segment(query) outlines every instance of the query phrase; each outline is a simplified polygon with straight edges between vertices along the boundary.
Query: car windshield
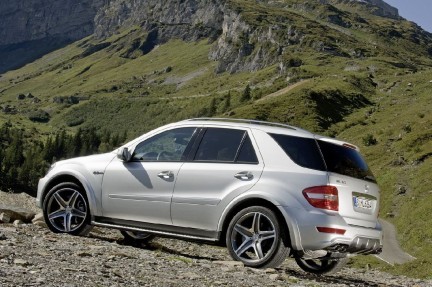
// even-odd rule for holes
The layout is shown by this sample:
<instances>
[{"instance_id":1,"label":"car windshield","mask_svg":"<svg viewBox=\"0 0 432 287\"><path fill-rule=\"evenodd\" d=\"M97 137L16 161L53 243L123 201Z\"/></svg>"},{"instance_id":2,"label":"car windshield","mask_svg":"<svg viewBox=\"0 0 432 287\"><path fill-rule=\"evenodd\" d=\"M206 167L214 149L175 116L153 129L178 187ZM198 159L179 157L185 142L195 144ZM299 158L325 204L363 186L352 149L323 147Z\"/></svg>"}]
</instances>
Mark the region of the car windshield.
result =
<instances>
[{"instance_id":1,"label":"car windshield","mask_svg":"<svg viewBox=\"0 0 432 287\"><path fill-rule=\"evenodd\" d=\"M349 147L335 144L320 140L317 140L318 143L325 160L327 167L328 171L337 173L348 176L373 182L377 182L375 178L365 161L357 150Z\"/></svg>"}]
</instances>

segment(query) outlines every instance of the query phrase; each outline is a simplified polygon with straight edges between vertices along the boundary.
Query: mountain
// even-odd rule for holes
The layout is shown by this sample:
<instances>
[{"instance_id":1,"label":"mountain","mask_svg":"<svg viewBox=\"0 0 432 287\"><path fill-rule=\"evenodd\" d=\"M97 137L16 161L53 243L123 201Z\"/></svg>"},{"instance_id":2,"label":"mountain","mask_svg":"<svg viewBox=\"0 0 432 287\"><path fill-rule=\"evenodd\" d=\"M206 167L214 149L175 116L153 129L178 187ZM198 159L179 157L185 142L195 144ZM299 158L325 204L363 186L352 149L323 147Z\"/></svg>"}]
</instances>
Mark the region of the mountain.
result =
<instances>
[{"instance_id":1,"label":"mountain","mask_svg":"<svg viewBox=\"0 0 432 287\"><path fill-rule=\"evenodd\" d=\"M16 68L34 60L45 54L94 33L94 18L98 10L102 7L105 2L104 0L87 0L79 1L71 0L57 1L35 0L16 0L12 1L0 1L0 73L4 72L10 69Z\"/></svg>"},{"instance_id":2,"label":"mountain","mask_svg":"<svg viewBox=\"0 0 432 287\"><path fill-rule=\"evenodd\" d=\"M248 1L244 0L163 0L113 0L87 2L93 14L84 22L84 12L80 13L83 24L63 29L59 21L42 27L58 27L62 32L34 32L21 37L19 30L4 38L4 46L28 44L33 50L43 47L27 41L44 41L53 35L60 39L66 34L71 42L18 69L2 73L0 79L0 123L23 133L21 141L27 144L19 158L22 162L38 155L34 150L24 150L33 146L46 148L62 135L78 134L90 129L91 133L124 133L131 138L162 124L186 118L206 116L248 118L288 123L320 133L344 139L359 146L375 172L382 190L381 216L393 222L399 230L399 239L406 250L418 259L410 263L390 268L373 261L373 266L413 276L430 277L432 244L432 230L428 210L432 199L430 169L432 161L432 116L430 112L432 80L432 35L415 24L400 17L396 10L383 1L315 0ZM15 1L9 3L10 11L20 14L19 3L36 3L36 1ZM2 146L9 148L18 143L3 140ZM0 163L7 149L0 151ZM4 19L9 14L0 9ZM17 51L14 56L27 57ZM24 167L17 167L17 172L25 171ZM52 155L43 160L52 161Z\"/></svg>"}]
</instances>

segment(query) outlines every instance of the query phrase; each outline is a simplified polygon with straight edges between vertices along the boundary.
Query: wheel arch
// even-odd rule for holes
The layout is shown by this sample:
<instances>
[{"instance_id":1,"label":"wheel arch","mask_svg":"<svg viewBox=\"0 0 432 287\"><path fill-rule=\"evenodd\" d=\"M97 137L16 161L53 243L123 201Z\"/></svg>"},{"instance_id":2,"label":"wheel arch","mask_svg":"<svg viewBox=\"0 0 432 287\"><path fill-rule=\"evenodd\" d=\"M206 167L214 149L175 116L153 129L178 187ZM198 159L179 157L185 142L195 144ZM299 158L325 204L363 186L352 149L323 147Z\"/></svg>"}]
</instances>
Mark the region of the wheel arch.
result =
<instances>
[{"instance_id":1,"label":"wheel arch","mask_svg":"<svg viewBox=\"0 0 432 287\"><path fill-rule=\"evenodd\" d=\"M94 194L95 193L90 191L92 191L92 187L86 181L84 177L77 174L66 173L62 173L55 176L48 181L43 190L41 197L41 204L43 204L46 196L51 189L57 185L63 183L67 182L71 182L76 184L82 188L85 193L89 206L90 213L92 221L97 208L96 201Z\"/></svg>"},{"instance_id":2,"label":"wheel arch","mask_svg":"<svg viewBox=\"0 0 432 287\"><path fill-rule=\"evenodd\" d=\"M219 240L220 244L224 245L226 233L230 222L235 215L240 211L245 208L252 206L260 206L268 208L275 213L276 216L280 225L284 230L286 235L283 239L285 246L291 247L292 245L290 232L291 232L285 217L275 203L269 200L263 198L257 197L252 197L241 200L235 204L226 211L222 217L221 221L219 225Z\"/></svg>"}]
</instances>

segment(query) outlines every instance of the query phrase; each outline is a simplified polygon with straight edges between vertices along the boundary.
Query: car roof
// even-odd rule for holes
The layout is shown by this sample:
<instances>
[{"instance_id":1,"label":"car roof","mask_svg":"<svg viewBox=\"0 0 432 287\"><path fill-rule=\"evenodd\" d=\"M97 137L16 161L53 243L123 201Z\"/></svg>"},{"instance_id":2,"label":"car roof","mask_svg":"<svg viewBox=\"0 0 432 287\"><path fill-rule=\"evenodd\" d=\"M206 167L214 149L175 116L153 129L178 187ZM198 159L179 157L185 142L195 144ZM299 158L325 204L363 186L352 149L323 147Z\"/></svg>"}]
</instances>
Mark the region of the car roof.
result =
<instances>
[{"instance_id":1,"label":"car roof","mask_svg":"<svg viewBox=\"0 0 432 287\"><path fill-rule=\"evenodd\" d=\"M179 122L183 124L185 123L189 124L207 126L223 126L236 127L256 129L264 131L268 133L282 134L286 134L295 136L311 138L315 136L315 134L300 128L294 126L278 123L262 121L245 119L219 118L194 118Z\"/></svg>"}]
</instances>

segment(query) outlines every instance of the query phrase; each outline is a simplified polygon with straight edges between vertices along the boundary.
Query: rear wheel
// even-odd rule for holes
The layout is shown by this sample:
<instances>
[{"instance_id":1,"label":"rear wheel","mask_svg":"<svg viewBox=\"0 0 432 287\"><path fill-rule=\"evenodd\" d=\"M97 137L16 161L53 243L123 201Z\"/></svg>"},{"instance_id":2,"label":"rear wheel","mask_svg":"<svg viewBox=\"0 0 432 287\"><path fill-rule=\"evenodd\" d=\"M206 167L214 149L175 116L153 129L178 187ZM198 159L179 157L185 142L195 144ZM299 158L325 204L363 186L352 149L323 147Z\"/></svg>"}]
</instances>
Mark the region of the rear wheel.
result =
<instances>
[{"instance_id":1,"label":"rear wheel","mask_svg":"<svg viewBox=\"0 0 432 287\"><path fill-rule=\"evenodd\" d=\"M121 233L124 237L126 241L136 242L141 243L147 243L154 239L155 237L154 235L149 233L143 232L132 231L120 230Z\"/></svg>"},{"instance_id":2,"label":"rear wheel","mask_svg":"<svg viewBox=\"0 0 432 287\"><path fill-rule=\"evenodd\" d=\"M74 235L85 235L91 230L90 219L90 212L88 202L85 194L82 188L78 185L71 182L58 184L50 190L44 200L43 205L43 210L45 221L50 230L56 233L66 233Z\"/></svg>"},{"instance_id":3,"label":"rear wheel","mask_svg":"<svg viewBox=\"0 0 432 287\"><path fill-rule=\"evenodd\" d=\"M285 232L279 223L276 216L273 211L265 207L257 206L253 206L242 210L234 216L229 225L226 236L226 242L229 252L233 259L243 262L246 266L259 268L276 267L282 263L288 255L290 251L289 247L285 246L284 241Z\"/></svg>"},{"instance_id":4,"label":"rear wheel","mask_svg":"<svg viewBox=\"0 0 432 287\"><path fill-rule=\"evenodd\" d=\"M335 273L339 271L345 266L348 261L348 259L347 258L343 258L336 260L327 260L313 259L309 259L295 258L296 262L301 269L307 272L317 274L330 274Z\"/></svg>"}]
</instances>

